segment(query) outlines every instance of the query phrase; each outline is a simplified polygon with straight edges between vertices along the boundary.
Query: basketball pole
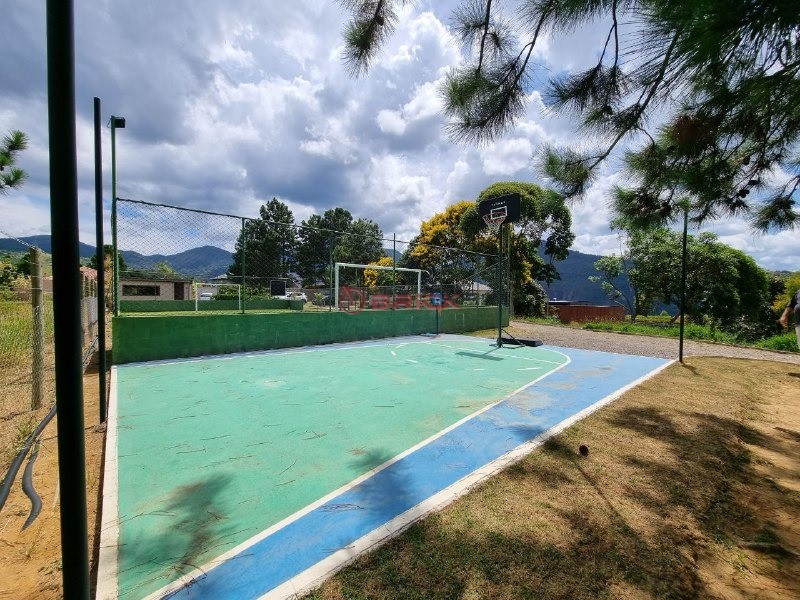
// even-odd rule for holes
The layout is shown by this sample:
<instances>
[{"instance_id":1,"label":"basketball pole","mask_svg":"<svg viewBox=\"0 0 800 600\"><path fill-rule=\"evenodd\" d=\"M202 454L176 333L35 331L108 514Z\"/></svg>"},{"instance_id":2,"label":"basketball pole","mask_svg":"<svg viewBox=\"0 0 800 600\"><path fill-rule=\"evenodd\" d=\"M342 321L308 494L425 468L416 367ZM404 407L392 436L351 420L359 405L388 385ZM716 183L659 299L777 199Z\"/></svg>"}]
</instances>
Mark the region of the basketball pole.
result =
<instances>
[{"instance_id":1,"label":"basketball pole","mask_svg":"<svg viewBox=\"0 0 800 600\"><path fill-rule=\"evenodd\" d=\"M498 290L498 328L497 347L502 349L502 314L503 292L502 276L503 274L503 233L504 223L501 222L499 228L498 264L497 268Z\"/></svg>"}]
</instances>

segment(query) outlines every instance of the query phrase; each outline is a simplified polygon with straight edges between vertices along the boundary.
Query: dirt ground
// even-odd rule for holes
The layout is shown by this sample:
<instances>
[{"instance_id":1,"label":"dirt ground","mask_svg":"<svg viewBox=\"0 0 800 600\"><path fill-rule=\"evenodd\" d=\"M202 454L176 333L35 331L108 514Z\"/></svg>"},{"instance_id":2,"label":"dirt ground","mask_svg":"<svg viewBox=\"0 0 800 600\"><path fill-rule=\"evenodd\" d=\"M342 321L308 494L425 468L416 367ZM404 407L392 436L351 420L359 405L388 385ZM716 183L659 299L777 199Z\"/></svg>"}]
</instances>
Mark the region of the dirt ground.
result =
<instances>
[{"instance_id":1,"label":"dirt ground","mask_svg":"<svg viewBox=\"0 0 800 600\"><path fill-rule=\"evenodd\" d=\"M531 597L594 598L800 598L800 369L796 365L720 358L691 358L685 366L675 365L573 428L443 512L412 528L408 533L347 568L313 595L318 598L517 598L545 564L547 585ZM26 531L20 530L31 508L18 480L0 517L0 598L48 600L61 597L60 543L56 427L55 419L45 430L34 472L35 485L44 502L41 515ZM89 543L94 586L104 432L98 425L98 374L92 365L84 377ZM572 448L586 441L592 453L584 460ZM573 554L580 560L576 564L558 562ZM500 568L500 580L491 575Z\"/></svg>"},{"instance_id":2,"label":"dirt ground","mask_svg":"<svg viewBox=\"0 0 800 600\"><path fill-rule=\"evenodd\" d=\"M33 483L42 500L42 509L38 517L25 531L21 530L31 509L31 503L22 490L21 481L27 458L20 469L0 518L0 599L31 600L54 600L62 597L62 585L57 443L57 418L55 416L42 433L41 444L33 472ZM91 363L83 379L86 459L87 502L90 557L93 574L97 557L96 538L99 521L97 509L101 483L104 430L99 424L99 383L96 363ZM36 426L50 407L46 407L36 413Z\"/></svg>"}]
</instances>

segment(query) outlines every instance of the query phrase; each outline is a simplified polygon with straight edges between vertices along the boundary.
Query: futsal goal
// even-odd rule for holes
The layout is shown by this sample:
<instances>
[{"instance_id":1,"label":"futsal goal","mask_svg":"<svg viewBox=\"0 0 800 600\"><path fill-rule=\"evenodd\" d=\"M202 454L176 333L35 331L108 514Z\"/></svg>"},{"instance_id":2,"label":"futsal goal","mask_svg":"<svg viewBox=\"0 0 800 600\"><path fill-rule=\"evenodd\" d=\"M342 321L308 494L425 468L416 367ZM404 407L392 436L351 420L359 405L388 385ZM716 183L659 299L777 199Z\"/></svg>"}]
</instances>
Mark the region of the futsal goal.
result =
<instances>
[{"instance_id":1,"label":"futsal goal","mask_svg":"<svg viewBox=\"0 0 800 600\"><path fill-rule=\"evenodd\" d=\"M364 276L365 272L390 272L396 276L390 278L391 285L381 286L387 288L387 301L392 290L409 288L418 303L422 293L422 273L429 274L427 270L372 264L364 264L336 262L334 274L334 307L345 310L367 308L368 299L363 291L367 287ZM347 270L356 270L356 277L343 277ZM352 293L353 289L359 290L357 294ZM400 275L404 276L401 281Z\"/></svg>"}]
</instances>

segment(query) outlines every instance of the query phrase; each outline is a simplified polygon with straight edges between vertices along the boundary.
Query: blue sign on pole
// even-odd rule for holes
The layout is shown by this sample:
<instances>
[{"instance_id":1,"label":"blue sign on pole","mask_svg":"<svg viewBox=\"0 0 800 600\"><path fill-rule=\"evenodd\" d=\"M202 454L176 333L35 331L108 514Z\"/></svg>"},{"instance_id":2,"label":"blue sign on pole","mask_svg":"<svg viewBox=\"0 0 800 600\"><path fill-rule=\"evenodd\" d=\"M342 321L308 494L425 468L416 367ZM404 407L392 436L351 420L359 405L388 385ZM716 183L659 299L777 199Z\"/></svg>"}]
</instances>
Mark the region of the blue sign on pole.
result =
<instances>
[{"instance_id":1,"label":"blue sign on pole","mask_svg":"<svg viewBox=\"0 0 800 600\"><path fill-rule=\"evenodd\" d=\"M443 296L441 293L437 292L431 295L431 304L434 306L442 306L443 302Z\"/></svg>"}]
</instances>

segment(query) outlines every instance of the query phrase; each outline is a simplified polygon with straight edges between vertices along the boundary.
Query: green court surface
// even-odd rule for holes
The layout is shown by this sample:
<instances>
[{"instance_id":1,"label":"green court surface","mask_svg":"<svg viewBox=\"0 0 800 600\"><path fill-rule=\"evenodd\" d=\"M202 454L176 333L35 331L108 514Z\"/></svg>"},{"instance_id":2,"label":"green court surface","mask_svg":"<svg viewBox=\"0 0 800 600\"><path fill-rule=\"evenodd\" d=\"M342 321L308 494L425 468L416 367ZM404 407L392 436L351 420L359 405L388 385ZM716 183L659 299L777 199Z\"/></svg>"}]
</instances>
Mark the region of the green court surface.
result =
<instances>
[{"instance_id":1,"label":"green court surface","mask_svg":"<svg viewBox=\"0 0 800 600\"><path fill-rule=\"evenodd\" d=\"M495 349L487 340L462 338L406 338L370 343L119 366L115 376L118 447L118 593L121 598L141 598L277 524L369 472L569 362L564 354L543 348Z\"/></svg>"}]
</instances>

